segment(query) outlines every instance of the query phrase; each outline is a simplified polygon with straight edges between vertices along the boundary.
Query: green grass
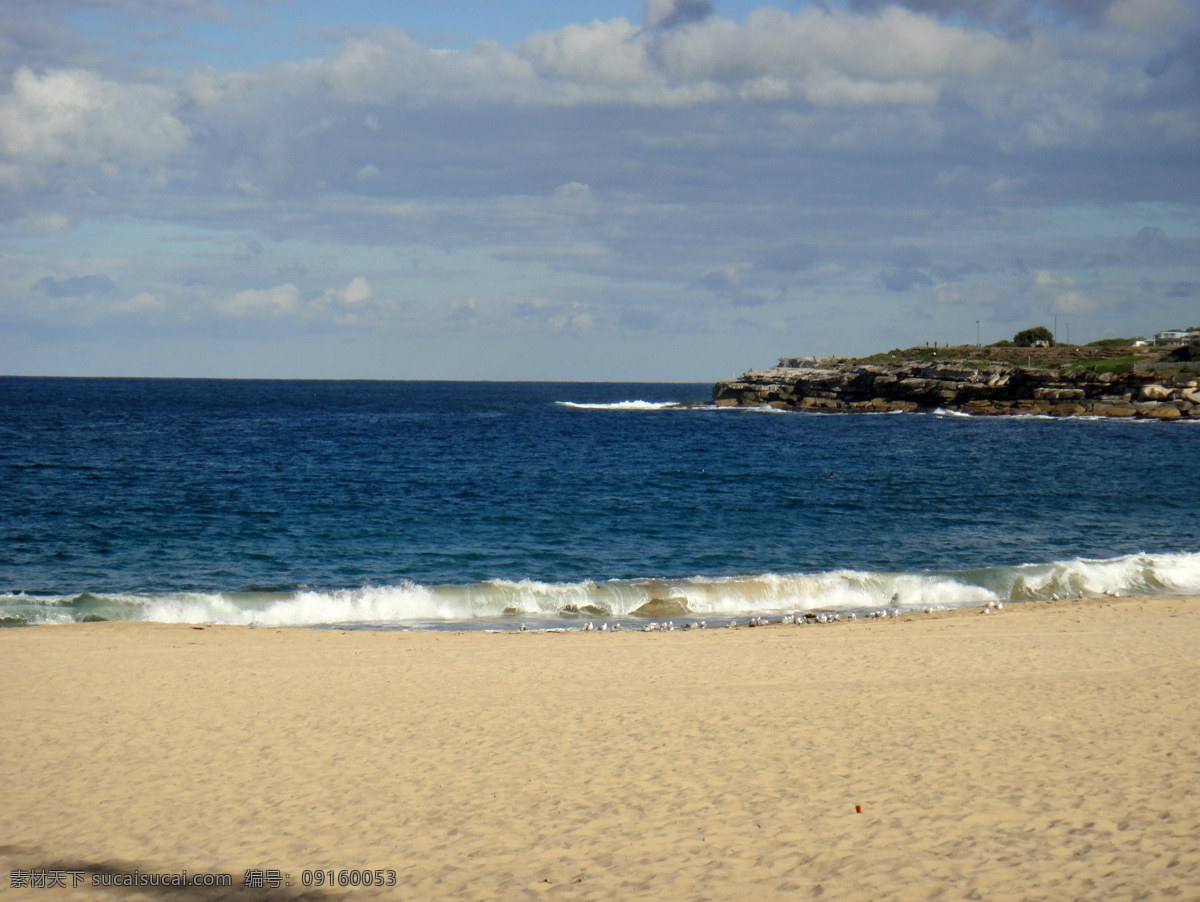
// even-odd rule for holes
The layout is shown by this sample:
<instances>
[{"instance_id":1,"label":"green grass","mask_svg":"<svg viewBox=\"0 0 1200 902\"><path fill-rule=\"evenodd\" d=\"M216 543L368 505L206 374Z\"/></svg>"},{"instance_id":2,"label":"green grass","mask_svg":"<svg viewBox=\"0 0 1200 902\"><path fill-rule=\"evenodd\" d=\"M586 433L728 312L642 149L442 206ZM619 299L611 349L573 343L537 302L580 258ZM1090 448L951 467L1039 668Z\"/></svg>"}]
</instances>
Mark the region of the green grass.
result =
<instances>
[{"instance_id":1,"label":"green grass","mask_svg":"<svg viewBox=\"0 0 1200 902\"><path fill-rule=\"evenodd\" d=\"M957 364L972 365L968 358L975 349L974 346L942 347L938 348L926 347L916 347L905 349L895 348L890 351L859 358L854 358L851 362L858 365L872 365L895 364L912 361L952 361ZM978 365L987 366L987 362L982 362Z\"/></svg>"},{"instance_id":2,"label":"green grass","mask_svg":"<svg viewBox=\"0 0 1200 902\"><path fill-rule=\"evenodd\" d=\"M1136 355L1131 355L1122 357L1099 360L1082 360L1070 363L1066 368L1078 371L1091 370L1097 373L1126 373L1132 371L1136 363L1143 361L1147 357Z\"/></svg>"}]
</instances>

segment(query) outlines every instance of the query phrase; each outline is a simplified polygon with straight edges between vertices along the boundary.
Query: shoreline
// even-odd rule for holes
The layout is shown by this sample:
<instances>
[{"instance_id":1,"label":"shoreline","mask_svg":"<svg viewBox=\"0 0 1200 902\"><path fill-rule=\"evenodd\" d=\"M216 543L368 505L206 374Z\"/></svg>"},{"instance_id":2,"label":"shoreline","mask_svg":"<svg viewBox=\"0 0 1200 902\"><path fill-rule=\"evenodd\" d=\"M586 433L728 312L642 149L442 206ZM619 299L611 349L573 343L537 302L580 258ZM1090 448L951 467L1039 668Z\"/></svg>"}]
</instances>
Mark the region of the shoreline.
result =
<instances>
[{"instance_id":1,"label":"shoreline","mask_svg":"<svg viewBox=\"0 0 1200 902\"><path fill-rule=\"evenodd\" d=\"M232 874L234 890L172 889L178 899L796 899L1129 899L1186 894L1200 885L1200 713L1193 696L1200 679L1200 597L1165 595L1015 603L988 617L964 608L808 630L783 625L670 633L627 630L599 641L592 632L384 631L111 622L0 631L1 776L9 802L0 813L0 856L6 869L83 869L85 873ZM396 887L304 887L300 874L317 869L395 870ZM11 889L12 898L119 899L137 889L89 885L59 890ZM290 886L242 888L247 870L289 874Z\"/></svg>"},{"instance_id":2,"label":"shoreline","mask_svg":"<svg viewBox=\"0 0 1200 902\"><path fill-rule=\"evenodd\" d=\"M0 634L29 629L115 625L175 627L196 629L309 630L328 632L434 633L443 635L470 634L609 632L615 633L656 632L849 625L877 622L905 622L986 614L1013 613L1026 609L1101 605L1133 599L1174 598L1200 598L1189 591L1148 595L1102 594L1089 596L971 601L951 604L933 603L926 605L866 605L855 607L772 608L754 612L726 612L671 610L656 614L631 612L617 614L594 611L569 610L478 615L468 619L405 618L393 621L361 620L298 622L250 622L125 619L100 617L70 621L17 621L0 624Z\"/></svg>"},{"instance_id":3,"label":"shoreline","mask_svg":"<svg viewBox=\"0 0 1200 902\"><path fill-rule=\"evenodd\" d=\"M1038 563L900 571L830 570L794 573L744 573L732 576L651 577L557 582L503 579L461 584L378 583L352 588L277 588L270 590L162 591L143 595L86 591L63 595L27 596L23 594L0 596L0 625L5 628L91 622L149 622L366 629L498 630L583 628L637 630L656 620L673 619L681 629L707 620L710 628L724 627L730 621L818 615L866 618L895 613L912 614L957 607L976 608L987 603L1020 604L1072 594L1071 585L1091 585L1094 593L1129 595L1152 585L1178 593L1196 592L1198 553L1189 551L1131 552L1107 558L1074 557Z\"/></svg>"}]
</instances>

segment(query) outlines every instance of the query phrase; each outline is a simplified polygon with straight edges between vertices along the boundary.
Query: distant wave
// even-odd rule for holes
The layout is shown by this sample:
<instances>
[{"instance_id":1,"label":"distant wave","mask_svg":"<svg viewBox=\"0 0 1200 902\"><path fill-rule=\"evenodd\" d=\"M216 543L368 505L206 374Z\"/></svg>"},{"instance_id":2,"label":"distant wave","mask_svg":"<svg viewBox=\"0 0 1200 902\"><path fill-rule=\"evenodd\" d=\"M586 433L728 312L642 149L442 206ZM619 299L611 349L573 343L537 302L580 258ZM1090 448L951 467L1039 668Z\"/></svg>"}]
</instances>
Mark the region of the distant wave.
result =
<instances>
[{"instance_id":1,"label":"distant wave","mask_svg":"<svg viewBox=\"0 0 1200 902\"><path fill-rule=\"evenodd\" d=\"M678 402L651 402L640 400L625 401L608 403L592 403L561 401L555 402L560 406L579 409L598 410L646 410L644 411L671 409L681 409L686 407Z\"/></svg>"},{"instance_id":2,"label":"distant wave","mask_svg":"<svg viewBox=\"0 0 1200 902\"><path fill-rule=\"evenodd\" d=\"M629 400L609 403L560 401L554 402L559 406L583 410L648 411L674 410L713 411L734 411L768 413L792 413L796 412L766 405L757 406L727 405L717 405L708 403L688 402L653 402L641 400Z\"/></svg>"},{"instance_id":3,"label":"distant wave","mask_svg":"<svg viewBox=\"0 0 1200 902\"><path fill-rule=\"evenodd\" d=\"M361 624L388 626L473 625L506 615L550 619L584 615L593 619L624 618L652 598L676 598L696 615L761 615L802 610L857 611L962 607L995 601L1016 602L1108 594L1125 595L1200 594L1200 553L1138 554L1106 559L1083 559L968 570L888 573L841 570L810 574L767 574L718 577L655 578L564 583L495 580L463 585L424 586L412 583L339 590L254 591L221 593L91 594L51 597L18 594L0 595L0 624L66 623L92 619L286 626Z\"/></svg>"}]
</instances>

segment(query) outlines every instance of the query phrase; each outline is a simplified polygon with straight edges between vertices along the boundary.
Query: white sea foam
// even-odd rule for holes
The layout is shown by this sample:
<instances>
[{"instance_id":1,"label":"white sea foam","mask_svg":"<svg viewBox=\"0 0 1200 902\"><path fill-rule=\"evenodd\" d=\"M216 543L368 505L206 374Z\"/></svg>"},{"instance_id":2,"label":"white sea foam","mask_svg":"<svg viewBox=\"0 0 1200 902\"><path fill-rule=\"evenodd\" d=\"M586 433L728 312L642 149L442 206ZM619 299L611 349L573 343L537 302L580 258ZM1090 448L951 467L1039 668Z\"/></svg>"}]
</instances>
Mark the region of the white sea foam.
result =
<instances>
[{"instance_id":1,"label":"white sea foam","mask_svg":"<svg viewBox=\"0 0 1200 902\"><path fill-rule=\"evenodd\" d=\"M1136 554L1106 559L1083 559L972 570L887 573L847 570L807 573L562 582L496 580L462 585L423 586L412 583L331 591L307 590L284 592L129 594L42 597L0 594L0 617L35 623L59 623L91 617L185 623L222 623L271 626L299 626L342 623L388 625L439 622L464 623L511 614L533 617L625 618L651 599L676 599L695 615L763 615L795 611L863 611L888 607L903 609L941 608L1105 594L1200 594L1200 553Z\"/></svg>"},{"instance_id":2,"label":"white sea foam","mask_svg":"<svg viewBox=\"0 0 1200 902\"><path fill-rule=\"evenodd\" d=\"M795 413L795 411L764 405L753 406L743 405L719 405L703 403L685 403L669 401L663 402L653 402L641 400L602 403L598 402L582 402L560 401L555 402L558 406L583 410L654 411L670 410L675 411L730 411L781 414Z\"/></svg>"},{"instance_id":3,"label":"white sea foam","mask_svg":"<svg viewBox=\"0 0 1200 902\"><path fill-rule=\"evenodd\" d=\"M470 618L471 612L456 606L449 600L438 599L431 589L409 583L394 586L372 587L326 592L307 590L281 597L248 594L237 596L188 594L158 599L147 605L142 619L169 622L204 622L272 626L306 625L330 623L385 623L412 620L452 620Z\"/></svg>"},{"instance_id":4,"label":"white sea foam","mask_svg":"<svg viewBox=\"0 0 1200 902\"><path fill-rule=\"evenodd\" d=\"M625 401L608 403L592 403L561 401L555 402L560 406L578 409L599 410L623 410L627 411L634 410L647 411L682 408L678 402L651 402L640 400Z\"/></svg>"},{"instance_id":5,"label":"white sea foam","mask_svg":"<svg viewBox=\"0 0 1200 902\"><path fill-rule=\"evenodd\" d=\"M1051 564L1027 564L1008 571L1012 578L1007 595L1014 600L1046 598L1054 595L1067 596L1110 594L1179 594L1200 593L1200 554L1186 554L1158 555L1141 554L1098 560L1080 558Z\"/></svg>"}]
</instances>

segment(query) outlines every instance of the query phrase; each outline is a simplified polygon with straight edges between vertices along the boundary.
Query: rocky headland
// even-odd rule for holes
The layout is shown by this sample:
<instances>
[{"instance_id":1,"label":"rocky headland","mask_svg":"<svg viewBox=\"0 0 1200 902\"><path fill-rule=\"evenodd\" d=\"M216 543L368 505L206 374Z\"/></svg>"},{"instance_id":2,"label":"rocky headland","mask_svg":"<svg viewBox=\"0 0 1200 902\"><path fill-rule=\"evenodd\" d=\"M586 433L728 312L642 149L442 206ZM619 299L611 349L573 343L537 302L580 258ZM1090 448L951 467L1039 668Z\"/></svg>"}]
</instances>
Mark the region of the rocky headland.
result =
<instances>
[{"instance_id":1,"label":"rocky headland","mask_svg":"<svg viewBox=\"0 0 1200 902\"><path fill-rule=\"evenodd\" d=\"M1164 419L1200 418L1200 393L1195 372L1164 364L1159 371L1152 360L1136 368L1111 367L1110 355L1052 355L1033 352L1007 353L1008 360L983 357L988 349L979 349L975 357L953 356L958 349L944 349L940 360L921 348L919 357L857 360L830 358L782 358L776 367L746 372L737 378L715 383L712 400L718 405L772 406L786 409L835 412L873 412L946 410L974 415L1024 415L1130 417ZM1024 357L1023 364L1011 358Z\"/></svg>"}]
</instances>

